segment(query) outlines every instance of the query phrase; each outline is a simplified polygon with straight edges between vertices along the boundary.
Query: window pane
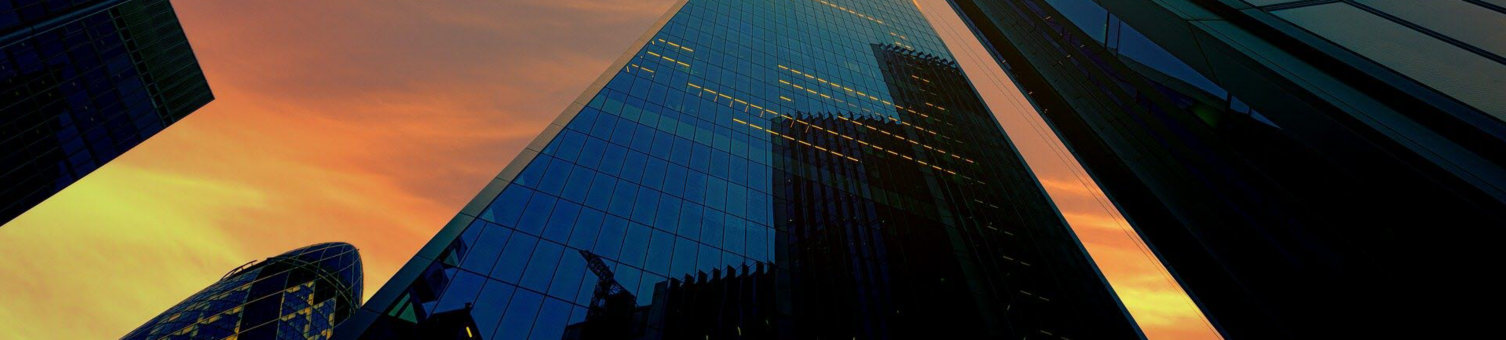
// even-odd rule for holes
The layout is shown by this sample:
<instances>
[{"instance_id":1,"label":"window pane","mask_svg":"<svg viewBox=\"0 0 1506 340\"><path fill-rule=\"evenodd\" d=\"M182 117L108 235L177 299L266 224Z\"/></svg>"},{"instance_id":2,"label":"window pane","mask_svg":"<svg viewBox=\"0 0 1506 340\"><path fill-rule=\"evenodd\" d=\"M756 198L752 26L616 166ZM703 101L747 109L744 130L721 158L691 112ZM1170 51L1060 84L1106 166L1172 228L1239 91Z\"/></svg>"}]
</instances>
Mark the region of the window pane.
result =
<instances>
[{"instance_id":1,"label":"window pane","mask_svg":"<svg viewBox=\"0 0 1506 340\"><path fill-rule=\"evenodd\" d=\"M1501 89L1506 88L1506 66L1364 11L1346 3L1330 3L1277 11L1276 15L1335 43L1494 116L1498 119L1506 120L1506 96L1500 95Z\"/></svg>"},{"instance_id":2,"label":"window pane","mask_svg":"<svg viewBox=\"0 0 1506 340\"><path fill-rule=\"evenodd\" d=\"M1479 48L1499 56L1506 56L1506 19L1506 15L1465 1L1366 0L1360 0L1359 2L1462 42Z\"/></svg>"},{"instance_id":3,"label":"window pane","mask_svg":"<svg viewBox=\"0 0 1506 340\"><path fill-rule=\"evenodd\" d=\"M500 339L515 339L525 337L531 330L536 316L544 298L539 294L525 290L517 290L511 299L495 335Z\"/></svg>"}]
</instances>

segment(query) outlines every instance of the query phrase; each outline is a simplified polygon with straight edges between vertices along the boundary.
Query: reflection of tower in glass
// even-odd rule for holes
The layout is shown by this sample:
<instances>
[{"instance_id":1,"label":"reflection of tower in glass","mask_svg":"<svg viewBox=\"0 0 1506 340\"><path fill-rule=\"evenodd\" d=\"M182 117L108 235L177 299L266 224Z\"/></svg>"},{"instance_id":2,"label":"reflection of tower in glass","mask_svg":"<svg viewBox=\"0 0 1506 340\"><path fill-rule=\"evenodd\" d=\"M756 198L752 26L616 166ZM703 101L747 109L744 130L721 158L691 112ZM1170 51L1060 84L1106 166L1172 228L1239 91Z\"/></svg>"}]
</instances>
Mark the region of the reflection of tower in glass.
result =
<instances>
[{"instance_id":1,"label":"reflection of tower in glass","mask_svg":"<svg viewBox=\"0 0 1506 340\"><path fill-rule=\"evenodd\" d=\"M646 306L635 306L635 298L630 292L609 288L618 284L609 280L613 274L604 267L597 274L602 280L589 306L588 315L584 321L566 327L563 339L680 339L703 338L743 338L762 339L775 337L776 303L773 271L761 261L751 266L728 267L672 279L655 284L651 303ZM589 259L596 255L585 252L581 253Z\"/></svg>"},{"instance_id":2,"label":"reflection of tower in glass","mask_svg":"<svg viewBox=\"0 0 1506 340\"><path fill-rule=\"evenodd\" d=\"M850 113L810 114L771 120L775 157L775 226L782 232L775 249L781 280L787 280L792 327L797 334L830 337L852 333L861 338L911 338L939 334L986 336L1043 332L1072 337L1108 336L1125 330L1105 325L1124 324L1124 318L1071 235L960 70L948 60L891 45L872 46L896 110L889 113Z\"/></svg>"},{"instance_id":3,"label":"reflection of tower in glass","mask_svg":"<svg viewBox=\"0 0 1506 340\"><path fill-rule=\"evenodd\" d=\"M791 1L691 0L673 8L663 22L577 100L336 333L349 338L389 338L426 327L437 314L468 314L481 338L580 339L716 338L720 335L766 338L813 338L1018 337L1039 334L1083 338L1134 337L1136 331L1011 146L958 69L940 59L950 55L911 1L795 0Z\"/></svg>"},{"instance_id":4,"label":"reflection of tower in glass","mask_svg":"<svg viewBox=\"0 0 1506 340\"><path fill-rule=\"evenodd\" d=\"M334 326L349 317L356 309L362 295L362 265L357 249L346 243L322 243L301 248L258 262L249 263L226 274L221 280L184 300L123 337L127 339L220 339L224 338L247 339L286 339L291 338L328 339Z\"/></svg>"},{"instance_id":5,"label":"reflection of tower in glass","mask_svg":"<svg viewBox=\"0 0 1506 340\"><path fill-rule=\"evenodd\" d=\"M949 61L888 45L872 46L897 109L895 114L816 113L781 116L758 128L771 135L774 224L781 236L775 241L775 270L766 272L760 262L756 271L717 270L659 284L650 305L634 313L594 314L568 331L566 338L593 339L631 338L652 339L732 335L790 338L918 338L940 334L979 337L1036 332L1069 337L1108 337L1124 330L1080 326L1112 324L1124 316L1097 283L1082 254L1074 252L1064 227L956 66ZM618 305L600 310L624 310Z\"/></svg>"}]
</instances>

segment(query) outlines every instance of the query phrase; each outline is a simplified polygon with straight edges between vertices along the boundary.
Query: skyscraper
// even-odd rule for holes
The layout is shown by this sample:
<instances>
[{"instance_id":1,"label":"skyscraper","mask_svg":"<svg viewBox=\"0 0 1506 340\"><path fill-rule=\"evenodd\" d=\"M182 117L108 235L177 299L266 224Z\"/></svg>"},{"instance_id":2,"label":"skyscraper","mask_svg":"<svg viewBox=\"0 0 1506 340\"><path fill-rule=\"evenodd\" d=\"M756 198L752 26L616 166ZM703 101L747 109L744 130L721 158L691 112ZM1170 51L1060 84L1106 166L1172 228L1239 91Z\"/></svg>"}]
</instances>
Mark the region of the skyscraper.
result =
<instances>
[{"instance_id":1,"label":"skyscraper","mask_svg":"<svg viewBox=\"0 0 1506 340\"><path fill-rule=\"evenodd\" d=\"M115 157L214 99L168 0L104 0L76 1L0 0L0 184L0 224L4 224Z\"/></svg>"},{"instance_id":2,"label":"skyscraper","mask_svg":"<svg viewBox=\"0 0 1506 340\"><path fill-rule=\"evenodd\" d=\"M1499 296L1469 269L1489 267L1492 228L1506 224L1506 96L1506 64L1499 32L1506 27L1506 11L1495 1L1255 1L1172 0L1148 2L1077 0L957 1L952 2L1029 99L1219 329L1230 338L1366 338L1448 334L1489 324L1453 304L1484 303L1486 296Z\"/></svg>"},{"instance_id":3,"label":"skyscraper","mask_svg":"<svg viewBox=\"0 0 1506 340\"><path fill-rule=\"evenodd\" d=\"M328 339L336 324L346 319L356 310L362 296L362 265L357 249L346 243L322 243L301 248L258 262L248 263L229 272L219 281L179 303L123 337L130 339Z\"/></svg>"},{"instance_id":4,"label":"skyscraper","mask_svg":"<svg viewBox=\"0 0 1506 340\"><path fill-rule=\"evenodd\" d=\"M693 0L679 4L575 102L335 334L349 339L412 336L475 338L673 338L731 333L767 338L913 338L918 336L1132 338L1138 331L927 22L910 1L783 1Z\"/></svg>"}]
</instances>

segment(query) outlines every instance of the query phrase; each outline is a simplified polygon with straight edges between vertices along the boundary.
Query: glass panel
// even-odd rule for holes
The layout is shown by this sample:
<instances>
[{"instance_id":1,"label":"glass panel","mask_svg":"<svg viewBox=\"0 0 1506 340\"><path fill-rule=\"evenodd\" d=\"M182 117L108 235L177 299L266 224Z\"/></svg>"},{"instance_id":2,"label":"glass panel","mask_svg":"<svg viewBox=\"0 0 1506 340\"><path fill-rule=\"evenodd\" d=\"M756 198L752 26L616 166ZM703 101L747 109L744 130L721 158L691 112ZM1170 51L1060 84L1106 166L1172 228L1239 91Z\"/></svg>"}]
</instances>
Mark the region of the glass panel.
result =
<instances>
[{"instance_id":1,"label":"glass panel","mask_svg":"<svg viewBox=\"0 0 1506 340\"><path fill-rule=\"evenodd\" d=\"M1212 97L1223 98L1228 94L1225 90L1161 47L1139 32L1126 24L1119 22L1118 51L1122 56L1149 67L1208 92Z\"/></svg>"},{"instance_id":2,"label":"glass panel","mask_svg":"<svg viewBox=\"0 0 1506 340\"><path fill-rule=\"evenodd\" d=\"M1095 40L1101 42L1105 41L1106 24L1108 16L1108 12L1096 3L1090 0L1047 0L1046 2L1056 9L1071 22Z\"/></svg>"},{"instance_id":3,"label":"glass panel","mask_svg":"<svg viewBox=\"0 0 1506 340\"><path fill-rule=\"evenodd\" d=\"M498 329L490 339L524 339L533 327L534 320L543 301L544 297L535 292L524 290L517 290L509 302L507 309L500 322Z\"/></svg>"},{"instance_id":4,"label":"glass panel","mask_svg":"<svg viewBox=\"0 0 1506 340\"><path fill-rule=\"evenodd\" d=\"M1500 96L1501 89L1506 88L1506 66L1390 21L1345 3L1331 3L1273 12L1278 16L1333 42L1500 119L1506 120L1506 96Z\"/></svg>"},{"instance_id":5,"label":"glass panel","mask_svg":"<svg viewBox=\"0 0 1506 340\"><path fill-rule=\"evenodd\" d=\"M1359 0L1361 3L1449 37L1474 46L1499 56L1506 56L1506 39L1502 37L1506 32L1506 13L1498 12L1464 1Z\"/></svg>"},{"instance_id":6,"label":"glass panel","mask_svg":"<svg viewBox=\"0 0 1506 340\"><path fill-rule=\"evenodd\" d=\"M1243 0L1251 5L1258 6L1265 6L1297 2L1300 0Z\"/></svg>"},{"instance_id":7,"label":"glass panel","mask_svg":"<svg viewBox=\"0 0 1506 340\"><path fill-rule=\"evenodd\" d=\"M564 249L561 245L546 241L541 241L530 256L527 266L519 283L519 286L541 292L548 291L550 281L556 270Z\"/></svg>"},{"instance_id":8,"label":"glass panel","mask_svg":"<svg viewBox=\"0 0 1506 340\"><path fill-rule=\"evenodd\" d=\"M701 338L774 337L773 310L791 310L810 338L915 338L943 328L967 338L1014 337L1045 333L1074 338L1121 338L1134 333L1121 313L1080 323L1078 309L1116 310L1101 282L994 120L912 1L797 0L791 1L692 0L613 72L604 86L512 185L533 186L533 192L507 190L485 217L516 227L487 275L517 286L494 334L499 337L562 338L608 325L630 325L606 337L637 338L632 330L659 329L665 338ZM1089 2L1059 0L1070 16L1102 40L1108 15ZM593 298L622 313L607 319L571 316ZM1052 299L1053 303L1013 303L1021 288ZM1045 270L1024 270L1000 256L1004 250ZM620 288L595 296L594 284L611 278ZM1020 244L1051 251L1037 254L1014 250ZM788 272L776 291L774 267ZM647 324L708 317L695 323ZM706 298L670 298L693 292ZM1067 327L1085 322L1106 327Z\"/></svg>"},{"instance_id":9,"label":"glass panel","mask_svg":"<svg viewBox=\"0 0 1506 340\"><path fill-rule=\"evenodd\" d=\"M476 322L477 330L480 334L490 334L496 330L504 311L516 289L513 285L494 280L489 280L475 301L471 315Z\"/></svg>"},{"instance_id":10,"label":"glass panel","mask_svg":"<svg viewBox=\"0 0 1506 340\"><path fill-rule=\"evenodd\" d=\"M480 237L472 247L461 266L468 270L479 273L489 273L495 263L500 252L511 234L510 230L497 225L488 224L483 228L474 225L467 229L482 229Z\"/></svg>"}]
</instances>

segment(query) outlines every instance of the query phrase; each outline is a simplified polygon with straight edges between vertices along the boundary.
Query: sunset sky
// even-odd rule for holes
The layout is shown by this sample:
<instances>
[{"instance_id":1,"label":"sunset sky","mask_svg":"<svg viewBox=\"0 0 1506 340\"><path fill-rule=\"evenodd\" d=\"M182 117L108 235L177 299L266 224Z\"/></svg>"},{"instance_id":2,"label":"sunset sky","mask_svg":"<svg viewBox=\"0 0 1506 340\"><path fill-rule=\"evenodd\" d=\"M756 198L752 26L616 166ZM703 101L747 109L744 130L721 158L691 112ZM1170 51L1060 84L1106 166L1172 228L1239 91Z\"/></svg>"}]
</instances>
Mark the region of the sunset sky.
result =
<instances>
[{"instance_id":1,"label":"sunset sky","mask_svg":"<svg viewBox=\"0 0 1506 340\"><path fill-rule=\"evenodd\" d=\"M0 339L67 338L117 338L241 264L318 242L343 241L358 246L365 264L367 294L373 293L428 239L660 15L674 0L510 0L504 1L399 2L175 1L174 5L217 99L0 229ZM977 45L954 45L955 36L946 41L964 66L1010 133L1147 335L1154 339L1211 338L1207 322L1097 191L1056 144L1044 139L1052 134L1023 103L1006 96L1014 90L1002 73L980 78L986 56ZM965 36L965 30L945 8L944 0L919 1L946 35Z\"/></svg>"}]
</instances>

